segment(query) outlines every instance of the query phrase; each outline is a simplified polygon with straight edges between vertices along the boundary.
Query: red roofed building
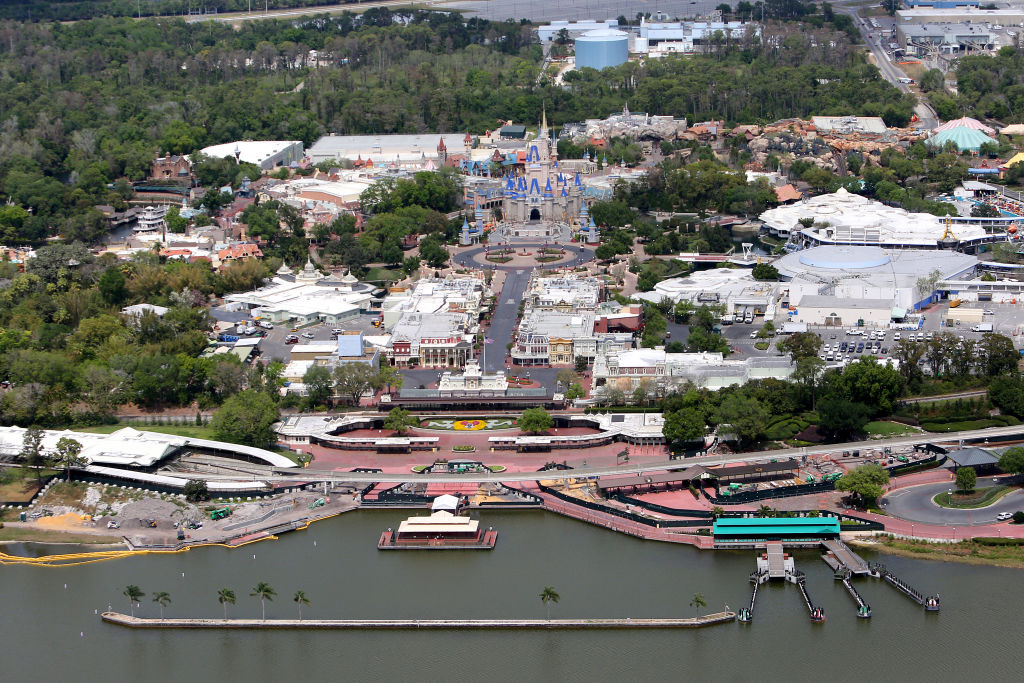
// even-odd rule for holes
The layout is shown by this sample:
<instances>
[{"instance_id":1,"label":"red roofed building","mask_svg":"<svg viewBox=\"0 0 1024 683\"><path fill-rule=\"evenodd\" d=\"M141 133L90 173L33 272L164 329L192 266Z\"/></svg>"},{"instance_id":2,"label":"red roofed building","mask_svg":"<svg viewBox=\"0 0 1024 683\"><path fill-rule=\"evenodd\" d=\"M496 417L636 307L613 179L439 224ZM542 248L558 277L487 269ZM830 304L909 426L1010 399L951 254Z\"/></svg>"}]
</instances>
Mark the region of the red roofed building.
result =
<instances>
[{"instance_id":1,"label":"red roofed building","mask_svg":"<svg viewBox=\"0 0 1024 683\"><path fill-rule=\"evenodd\" d=\"M226 248L218 250L217 254L221 267L233 261L251 258L262 258L263 254L258 245L253 243L236 243L230 245Z\"/></svg>"},{"instance_id":2,"label":"red roofed building","mask_svg":"<svg viewBox=\"0 0 1024 683\"><path fill-rule=\"evenodd\" d=\"M781 203L786 203L792 201L797 201L802 199L802 195L791 183L783 186L774 188L777 199Z\"/></svg>"}]
</instances>

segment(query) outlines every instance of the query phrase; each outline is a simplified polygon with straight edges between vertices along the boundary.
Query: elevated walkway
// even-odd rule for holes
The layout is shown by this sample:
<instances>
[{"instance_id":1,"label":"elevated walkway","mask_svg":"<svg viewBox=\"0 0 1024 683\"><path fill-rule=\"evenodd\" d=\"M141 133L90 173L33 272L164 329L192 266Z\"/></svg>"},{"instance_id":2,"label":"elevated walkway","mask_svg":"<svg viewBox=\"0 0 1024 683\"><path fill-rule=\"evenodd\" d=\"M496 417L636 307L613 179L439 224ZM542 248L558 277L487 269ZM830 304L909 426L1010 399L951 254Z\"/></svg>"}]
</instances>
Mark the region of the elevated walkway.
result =
<instances>
[{"instance_id":1,"label":"elevated walkway","mask_svg":"<svg viewBox=\"0 0 1024 683\"><path fill-rule=\"evenodd\" d=\"M767 551L768 571L768 575L769 579L786 578L785 555L783 548L782 543L776 542L771 542L766 544Z\"/></svg>"},{"instance_id":2,"label":"elevated walkway","mask_svg":"<svg viewBox=\"0 0 1024 683\"><path fill-rule=\"evenodd\" d=\"M858 555L841 541L837 539L831 540L823 540L822 544L840 566L845 568L854 575L866 575L872 573L867 562Z\"/></svg>"}]
</instances>

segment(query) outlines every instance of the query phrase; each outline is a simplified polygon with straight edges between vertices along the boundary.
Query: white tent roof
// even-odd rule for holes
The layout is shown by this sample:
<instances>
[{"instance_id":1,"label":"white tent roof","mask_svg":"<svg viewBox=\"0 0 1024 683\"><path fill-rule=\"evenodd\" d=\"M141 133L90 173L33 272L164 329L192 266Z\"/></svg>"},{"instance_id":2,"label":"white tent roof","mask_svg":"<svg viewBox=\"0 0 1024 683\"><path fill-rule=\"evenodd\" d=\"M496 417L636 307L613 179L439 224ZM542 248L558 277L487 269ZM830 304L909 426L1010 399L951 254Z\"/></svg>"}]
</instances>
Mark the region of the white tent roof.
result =
<instances>
[{"instance_id":1,"label":"white tent roof","mask_svg":"<svg viewBox=\"0 0 1024 683\"><path fill-rule=\"evenodd\" d=\"M431 508L432 512L442 510L457 510L459 503L459 498L453 495L445 494L434 499Z\"/></svg>"}]
</instances>

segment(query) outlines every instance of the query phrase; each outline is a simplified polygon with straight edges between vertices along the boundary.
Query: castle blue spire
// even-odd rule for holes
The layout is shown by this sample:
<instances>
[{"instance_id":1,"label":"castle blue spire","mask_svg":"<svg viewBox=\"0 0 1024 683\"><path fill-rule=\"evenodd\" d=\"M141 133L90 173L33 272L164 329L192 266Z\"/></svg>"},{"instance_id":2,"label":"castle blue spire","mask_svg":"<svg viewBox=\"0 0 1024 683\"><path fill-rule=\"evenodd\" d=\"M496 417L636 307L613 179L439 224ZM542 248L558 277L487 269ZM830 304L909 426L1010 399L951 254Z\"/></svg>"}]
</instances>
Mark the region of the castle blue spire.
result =
<instances>
[{"instance_id":1,"label":"castle blue spire","mask_svg":"<svg viewBox=\"0 0 1024 683\"><path fill-rule=\"evenodd\" d=\"M540 190L539 185L536 178L533 178L531 182L530 187L529 194L540 194Z\"/></svg>"},{"instance_id":2,"label":"castle blue spire","mask_svg":"<svg viewBox=\"0 0 1024 683\"><path fill-rule=\"evenodd\" d=\"M546 183L544 190L544 197L553 197L551 183L549 178Z\"/></svg>"},{"instance_id":3,"label":"castle blue spire","mask_svg":"<svg viewBox=\"0 0 1024 683\"><path fill-rule=\"evenodd\" d=\"M581 182L579 172L577 171L575 175L575 184L577 187L581 186Z\"/></svg>"}]
</instances>

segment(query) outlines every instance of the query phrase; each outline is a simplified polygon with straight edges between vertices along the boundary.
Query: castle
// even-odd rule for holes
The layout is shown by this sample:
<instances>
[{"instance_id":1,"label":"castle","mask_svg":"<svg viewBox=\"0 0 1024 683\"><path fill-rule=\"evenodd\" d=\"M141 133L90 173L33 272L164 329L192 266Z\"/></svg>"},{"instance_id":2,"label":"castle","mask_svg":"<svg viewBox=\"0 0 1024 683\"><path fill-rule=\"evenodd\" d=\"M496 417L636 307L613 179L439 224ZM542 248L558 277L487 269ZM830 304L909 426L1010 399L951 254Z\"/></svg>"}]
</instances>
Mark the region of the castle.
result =
<instances>
[{"instance_id":1,"label":"castle","mask_svg":"<svg viewBox=\"0 0 1024 683\"><path fill-rule=\"evenodd\" d=\"M557 149L549 135L545 114L536 140L526 142L525 156L522 175L511 175L507 178L502 205L504 221L519 224L534 222L557 222L569 224L578 219L581 209L584 205L582 185L578 174L563 174L558 167ZM525 226L516 233L526 230L543 232L545 228L538 226Z\"/></svg>"}]
</instances>

